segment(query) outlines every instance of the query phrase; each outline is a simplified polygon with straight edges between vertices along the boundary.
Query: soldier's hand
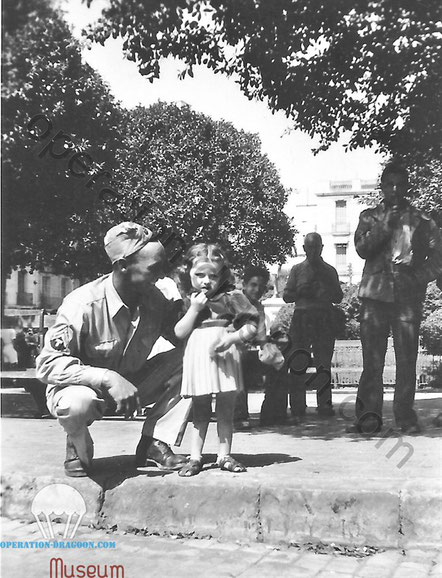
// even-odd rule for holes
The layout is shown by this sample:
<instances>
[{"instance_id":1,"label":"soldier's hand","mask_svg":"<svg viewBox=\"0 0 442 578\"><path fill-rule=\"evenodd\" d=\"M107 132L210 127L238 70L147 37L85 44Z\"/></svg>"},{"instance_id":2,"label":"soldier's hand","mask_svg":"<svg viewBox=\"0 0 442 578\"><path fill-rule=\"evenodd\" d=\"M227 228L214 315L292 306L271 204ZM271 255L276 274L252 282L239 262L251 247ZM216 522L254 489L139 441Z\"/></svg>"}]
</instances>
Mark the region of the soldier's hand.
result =
<instances>
[{"instance_id":1,"label":"soldier's hand","mask_svg":"<svg viewBox=\"0 0 442 578\"><path fill-rule=\"evenodd\" d=\"M104 375L102 384L107 390L110 396L115 400L117 407L117 413L123 414L127 418L131 417L141 407L137 388L126 379L116 372L109 369Z\"/></svg>"},{"instance_id":2,"label":"soldier's hand","mask_svg":"<svg viewBox=\"0 0 442 578\"><path fill-rule=\"evenodd\" d=\"M398 224L400 217L400 208L396 205L395 205L390 208L389 209L386 214L386 220L389 227L394 227Z\"/></svg>"}]
</instances>

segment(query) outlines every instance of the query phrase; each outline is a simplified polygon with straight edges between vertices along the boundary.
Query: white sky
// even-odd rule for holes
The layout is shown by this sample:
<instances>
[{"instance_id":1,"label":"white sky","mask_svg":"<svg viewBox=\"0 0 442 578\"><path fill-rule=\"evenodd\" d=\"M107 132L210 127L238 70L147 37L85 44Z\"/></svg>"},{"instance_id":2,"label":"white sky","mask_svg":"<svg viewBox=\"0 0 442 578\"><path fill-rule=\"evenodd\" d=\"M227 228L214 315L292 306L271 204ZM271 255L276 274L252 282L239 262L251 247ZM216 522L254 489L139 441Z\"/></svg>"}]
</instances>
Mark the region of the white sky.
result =
<instances>
[{"instance_id":1,"label":"white sky","mask_svg":"<svg viewBox=\"0 0 442 578\"><path fill-rule=\"evenodd\" d=\"M120 39L110 39L104 47L95 43L91 50L84 49L84 58L102 77L108 84L113 94L125 107L130 108L139 104L148 106L160 99L167 102L185 101L194 109L217 119L224 119L232 123L236 128L260 134L263 150L277 167L284 185L296 189L315 189L319 183L330 180L375 179L380 171L381 156L368 149L346 153L340 144L332 145L329 150L314 156L311 151L314 143L308 136L298 131L287 132L291 126L283 113L272 113L264 103L248 100L241 92L238 85L231 79L214 73L202 66L194 68L194 78L178 79L178 74L185 66L177 60L169 59L162 61L160 78L152 84L139 74L135 64L124 59ZM79 0L60 0L66 19L73 28L73 33L79 38L83 27L97 18L107 0L93 0L90 10Z\"/></svg>"}]
</instances>

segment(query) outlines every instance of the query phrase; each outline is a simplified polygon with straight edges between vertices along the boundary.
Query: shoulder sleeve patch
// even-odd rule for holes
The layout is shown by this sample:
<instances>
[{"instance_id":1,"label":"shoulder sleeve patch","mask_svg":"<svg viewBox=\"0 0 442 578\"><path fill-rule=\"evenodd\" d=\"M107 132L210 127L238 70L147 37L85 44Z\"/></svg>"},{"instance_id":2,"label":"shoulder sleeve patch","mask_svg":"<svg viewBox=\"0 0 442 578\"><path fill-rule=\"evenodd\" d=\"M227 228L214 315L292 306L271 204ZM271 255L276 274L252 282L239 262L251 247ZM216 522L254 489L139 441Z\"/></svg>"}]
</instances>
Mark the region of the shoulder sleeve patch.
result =
<instances>
[{"instance_id":1,"label":"shoulder sleeve patch","mask_svg":"<svg viewBox=\"0 0 442 578\"><path fill-rule=\"evenodd\" d=\"M69 346L71 338L71 330L67 327L59 327L54 333L51 337L50 342L51 347L56 351L69 353Z\"/></svg>"}]
</instances>

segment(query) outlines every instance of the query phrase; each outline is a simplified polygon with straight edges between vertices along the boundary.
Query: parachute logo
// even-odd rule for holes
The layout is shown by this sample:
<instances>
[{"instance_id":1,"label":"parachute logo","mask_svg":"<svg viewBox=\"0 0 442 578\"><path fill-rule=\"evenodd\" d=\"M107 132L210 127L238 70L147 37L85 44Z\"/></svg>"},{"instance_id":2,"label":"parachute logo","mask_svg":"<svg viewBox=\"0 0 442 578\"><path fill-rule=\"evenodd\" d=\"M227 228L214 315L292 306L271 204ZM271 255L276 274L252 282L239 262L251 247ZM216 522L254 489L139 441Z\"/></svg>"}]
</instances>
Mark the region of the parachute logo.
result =
<instances>
[{"instance_id":1,"label":"parachute logo","mask_svg":"<svg viewBox=\"0 0 442 578\"><path fill-rule=\"evenodd\" d=\"M40 531L44 539L55 539L53 523L54 519L66 516L65 529L64 527L63 539L67 538L72 539L76 532L86 511L86 505L84 500L80 493L74 488L65 484L52 484L39 491L32 502L31 511L36 521ZM71 523L72 521L73 527L72 532L68 535Z\"/></svg>"}]
</instances>

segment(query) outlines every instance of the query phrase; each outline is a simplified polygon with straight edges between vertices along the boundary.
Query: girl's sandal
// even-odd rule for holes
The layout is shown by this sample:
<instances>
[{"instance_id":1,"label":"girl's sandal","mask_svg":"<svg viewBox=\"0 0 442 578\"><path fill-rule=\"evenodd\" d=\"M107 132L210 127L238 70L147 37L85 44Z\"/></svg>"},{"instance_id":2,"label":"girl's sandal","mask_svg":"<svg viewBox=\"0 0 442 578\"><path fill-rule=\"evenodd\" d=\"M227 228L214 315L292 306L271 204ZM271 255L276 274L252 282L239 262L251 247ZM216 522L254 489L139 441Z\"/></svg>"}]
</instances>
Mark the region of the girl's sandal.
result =
<instances>
[{"instance_id":1,"label":"girl's sandal","mask_svg":"<svg viewBox=\"0 0 442 578\"><path fill-rule=\"evenodd\" d=\"M221 470L227 471L235 473L240 473L248 471L245 466L230 456L225 456L218 461L218 465Z\"/></svg>"},{"instance_id":2,"label":"girl's sandal","mask_svg":"<svg viewBox=\"0 0 442 578\"><path fill-rule=\"evenodd\" d=\"M202 469L202 460L189 460L189 462L187 463L179 470L178 475L182 477L189 477L194 476L200 473Z\"/></svg>"}]
</instances>

